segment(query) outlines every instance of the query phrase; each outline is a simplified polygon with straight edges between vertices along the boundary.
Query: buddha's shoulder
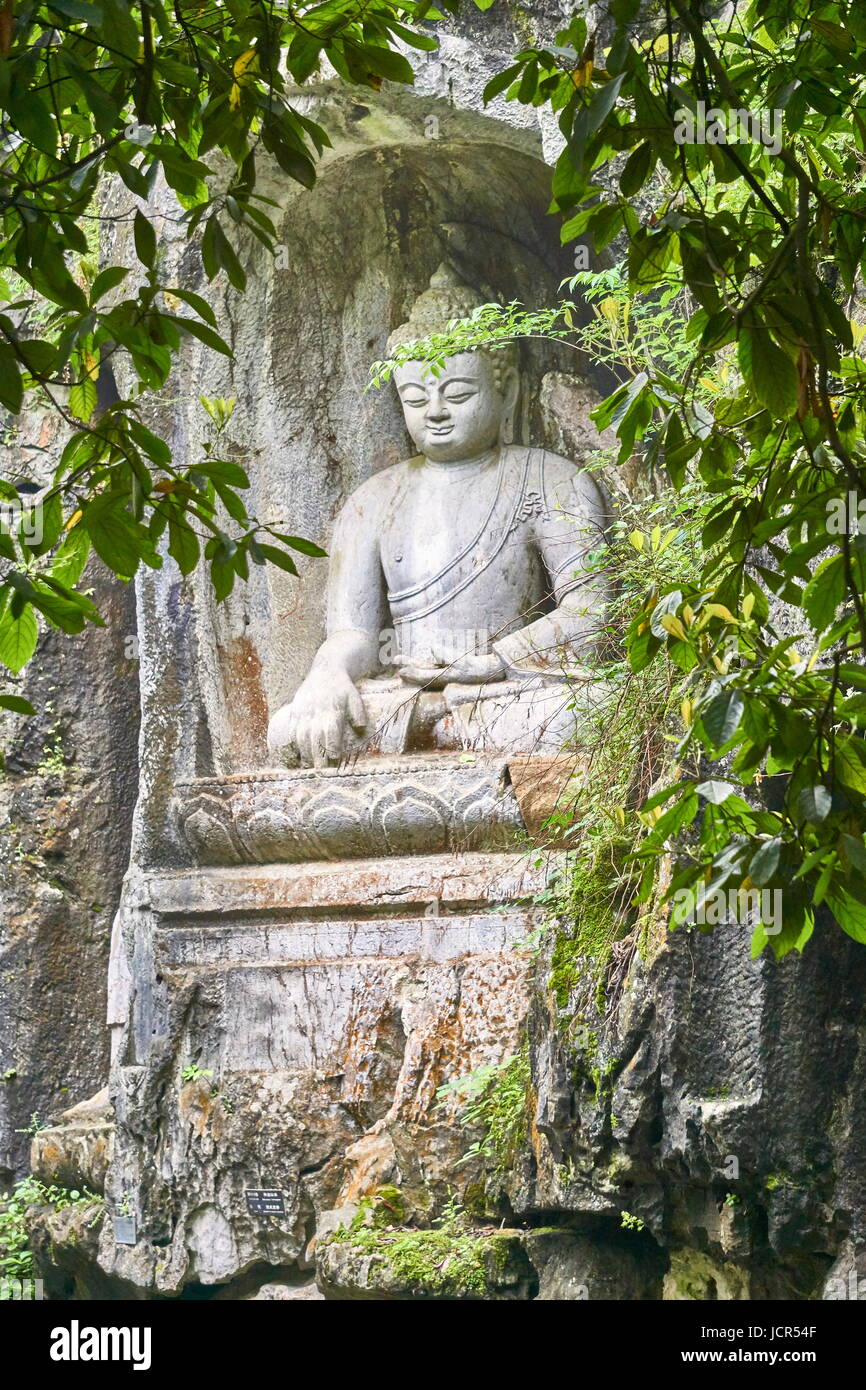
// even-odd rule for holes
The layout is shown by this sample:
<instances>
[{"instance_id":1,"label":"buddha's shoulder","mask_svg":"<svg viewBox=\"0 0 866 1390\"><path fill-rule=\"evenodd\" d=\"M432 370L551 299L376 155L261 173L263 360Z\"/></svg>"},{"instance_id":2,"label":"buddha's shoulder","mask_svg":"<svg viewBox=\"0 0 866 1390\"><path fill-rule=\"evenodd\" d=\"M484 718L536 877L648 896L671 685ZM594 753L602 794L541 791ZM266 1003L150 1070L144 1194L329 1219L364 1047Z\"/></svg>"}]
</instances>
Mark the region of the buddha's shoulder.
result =
<instances>
[{"instance_id":1,"label":"buddha's shoulder","mask_svg":"<svg viewBox=\"0 0 866 1390\"><path fill-rule=\"evenodd\" d=\"M425 462L421 456L391 464L380 469L363 482L351 493L349 501L356 504L373 505L387 503L401 487L405 485Z\"/></svg>"},{"instance_id":2,"label":"buddha's shoulder","mask_svg":"<svg viewBox=\"0 0 866 1390\"><path fill-rule=\"evenodd\" d=\"M544 448L509 445L504 449L506 470L511 479L524 478L526 487L536 487L540 484L550 488L571 484L586 476L585 471L575 462Z\"/></svg>"},{"instance_id":3,"label":"buddha's shoulder","mask_svg":"<svg viewBox=\"0 0 866 1390\"><path fill-rule=\"evenodd\" d=\"M525 478L524 488L528 491L538 491L545 500L549 509L557 507L567 498L580 503L594 512L607 513L608 501L604 487L593 473L574 461L545 448L508 446L509 468L515 476L519 473Z\"/></svg>"},{"instance_id":4,"label":"buddha's shoulder","mask_svg":"<svg viewBox=\"0 0 866 1390\"><path fill-rule=\"evenodd\" d=\"M511 444L505 447L506 465L510 472L537 477L541 476L550 481L571 479L583 472L580 465L543 447L531 446L519 446Z\"/></svg>"}]
</instances>

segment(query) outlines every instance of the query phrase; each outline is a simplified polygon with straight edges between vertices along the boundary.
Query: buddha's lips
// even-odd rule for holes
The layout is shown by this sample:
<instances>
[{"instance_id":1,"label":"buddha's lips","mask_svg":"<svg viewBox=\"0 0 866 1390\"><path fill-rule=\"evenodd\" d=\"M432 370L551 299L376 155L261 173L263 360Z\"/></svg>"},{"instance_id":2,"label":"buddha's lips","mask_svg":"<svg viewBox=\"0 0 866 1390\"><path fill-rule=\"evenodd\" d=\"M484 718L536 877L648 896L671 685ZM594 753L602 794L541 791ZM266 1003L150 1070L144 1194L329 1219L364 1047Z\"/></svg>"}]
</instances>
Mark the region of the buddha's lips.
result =
<instances>
[{"instance_id":1,"label":"buddha's lips","mask_svg":"<svg viewBox=\"0 0 866 1390\"><path fill-rule=\"evenodd\" d=\"M453 432L453 426L448 426L444 427L440 427L436 428L432 427L428 427L428 434L440 437L447 435Z\"/></svg>"}]
</instances>

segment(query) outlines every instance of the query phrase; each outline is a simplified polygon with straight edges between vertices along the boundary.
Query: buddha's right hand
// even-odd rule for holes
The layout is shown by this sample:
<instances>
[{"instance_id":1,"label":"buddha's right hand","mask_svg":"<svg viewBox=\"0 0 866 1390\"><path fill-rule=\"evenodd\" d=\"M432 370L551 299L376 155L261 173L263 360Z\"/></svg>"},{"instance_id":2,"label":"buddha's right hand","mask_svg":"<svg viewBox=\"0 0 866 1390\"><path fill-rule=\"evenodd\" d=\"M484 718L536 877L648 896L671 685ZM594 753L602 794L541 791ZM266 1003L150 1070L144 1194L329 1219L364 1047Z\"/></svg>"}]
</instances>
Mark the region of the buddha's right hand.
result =
<instances>
[{"instance_id":1,"label":"buddha's right hand","mask_svg":"<svg viewBox=\"0 0 866 1390\"><path fill-rule=\"evenodd\" d=\"M339 762L345 751L345 736L349 725L358 733L366 727L366 713L362 699L352 680L343 668L330 666L312 670L291 702L279 709L270 722L268 730L268 745L272 754L285 760L285 751L289 746L295 749L302 765L320 767Z\"/></svg>"}]
</instances>

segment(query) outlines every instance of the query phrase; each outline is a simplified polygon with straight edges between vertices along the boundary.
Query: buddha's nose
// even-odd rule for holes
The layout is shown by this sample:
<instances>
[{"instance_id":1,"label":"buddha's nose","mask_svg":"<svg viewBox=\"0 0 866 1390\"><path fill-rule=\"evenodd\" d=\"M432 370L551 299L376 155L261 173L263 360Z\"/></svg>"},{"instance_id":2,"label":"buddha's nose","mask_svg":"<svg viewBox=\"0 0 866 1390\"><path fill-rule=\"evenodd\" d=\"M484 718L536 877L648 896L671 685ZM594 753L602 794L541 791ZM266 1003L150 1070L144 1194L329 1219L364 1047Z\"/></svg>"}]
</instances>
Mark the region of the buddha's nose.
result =
<instances>
[{"instance_id":1,"label":"buddha's nose","mask_svg":"<svg viewBox=\"0 0 866 1390\"><path fill-rule=\"evenodd\" d=\"M443 420L449 418L449 412L446 402L441 398L438 399L434 397L429 403L426 413L426 419L432 422Z\"/></svg>"}]
</instances>

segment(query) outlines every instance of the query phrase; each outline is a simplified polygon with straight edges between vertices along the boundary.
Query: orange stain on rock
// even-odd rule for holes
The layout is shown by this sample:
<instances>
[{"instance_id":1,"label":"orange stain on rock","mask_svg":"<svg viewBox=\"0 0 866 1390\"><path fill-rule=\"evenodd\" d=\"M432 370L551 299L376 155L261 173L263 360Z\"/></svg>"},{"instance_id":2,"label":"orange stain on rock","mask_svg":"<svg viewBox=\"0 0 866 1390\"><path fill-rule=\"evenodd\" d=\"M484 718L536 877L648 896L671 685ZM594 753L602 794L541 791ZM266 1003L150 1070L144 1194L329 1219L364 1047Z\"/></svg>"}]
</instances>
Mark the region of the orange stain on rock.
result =
<instances>
[{"instance_id":1,"label":"orange stain on rock","mask_svg":"<svg viewBox=\"0 0 866 1390\"><path fill-rule=\"evenodd\" d=\"M222 667L227 709L232 725L233 736L232 743L241 759L259 761L266 746L266 735L268 720L268 710L263 687L261 662L255 646L247 636L230 638L222 649Z\"/></svg>"}]
</instances>

